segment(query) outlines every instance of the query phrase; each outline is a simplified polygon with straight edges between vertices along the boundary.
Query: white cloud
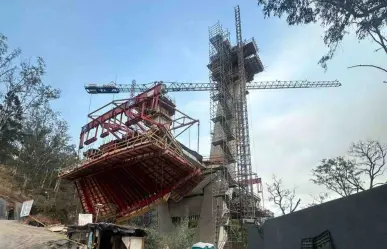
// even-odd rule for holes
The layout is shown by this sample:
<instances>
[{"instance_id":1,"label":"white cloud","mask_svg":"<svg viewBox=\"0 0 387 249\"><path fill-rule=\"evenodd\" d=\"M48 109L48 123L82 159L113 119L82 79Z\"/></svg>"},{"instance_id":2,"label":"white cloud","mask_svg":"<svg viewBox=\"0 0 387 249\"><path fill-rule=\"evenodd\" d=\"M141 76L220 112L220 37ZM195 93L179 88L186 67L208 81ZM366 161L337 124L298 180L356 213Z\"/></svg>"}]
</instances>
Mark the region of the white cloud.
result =
<instances>
[{"instance_id":1,"label":"white cloud","mask_svg":"<svg viewBox=\"0 0 387 249\"><path fill-rule=\"evenodd\" d=\"M338 51L337 55L330 63L326 74L317 63L320 58L327 50L321 39L322 28L314 26L307 27L293 28L285 33L279 34L274 38L284 41L277 47L270 47L260 54L267 71L257 76L255 81L276 80L332 80L339 79L343 84L342 88L324 89L308 89L251 91L249 105L249 116L253 170L262 178L264 183L270 182L273 173L282 178L286 187L291 188L297 186L298 195L302 200L301 207L305 207L312 199L310 194L316 196L326 190L311 183L309 179L311 169L319 163L321 159L345 154L351 142L361 139L378 139L387 142L387 116L386 112L387 100L387 86L381 83L385 79L384 75L377 71L361 69L349 71L346 67L354 63L369 62L383 62L385 58L373 53L373 46L368 42L358 44L352 36L343 45L343 50ZM190 101L184 101L184 105L178 105L185 112L194 118L199 118L201 122L200 153L204 155L209 155L210 144L209 127L209 102L207 94L196 96L190 95ZM273 205L269 204L267 191L264 187L265 206L278 212ZM191 145L196 147L197 141L191 137Z\"/></svg>"},{"instance_id":2,"label":"white cloud","mask_svg":"<svg viewBox=\"0 0 387 249\"><path fill-rule=\"evenodd\" d=\"M318 34L322 29L309 29L304 27L297 30L292 34L276 37L284 40L282 45L262 56L264 62L267 66L267 72L257 76L255 80L282 80L297 79L326 80L339 78L344 86L340 88L331 89L289 90L279 90L252 92L250 97L250 132L252 140L252 147L253 167L266 183L271 181L271 175L275 174L283 179L286 187L291 188L297 185L297 191L302 200L304 206L311 201L310 194L316 195L326 190L312 184L309 179L311 169L319 163L321 159L345 154L351 142L361 139L379 139L387 143L387 111L387 86L381 83L387 77L380 72L368 69L348 70L346 66L364 61L374 63L383 62L385 58L373 53L369 41L361 44L355 43L353 38L349 38L343 45L344 50L339 52L334 60L329 63L328 73L324 74L317 64L318 59L325 53L326 49ZM268 202L268 192L265 196L266 207L271 208L278 214L278 209Z\"/></svg>"},{"instance_id":3,"label":"white cloud","mask_svg":"<svg viewBox=\"0 0 387 249\"><path fill-rule=\"evenodd\" d=\"M310 26L302 29L291 29L290 31L279 34L278 35L277 39L282 40L279 47L271 46L268 51L263 51L259 54L265 67L265 71L255 77L255 80L263 81L270 80L288 80L294 77L301 77L302 73L305 69L305 63L310 63L311 58L315 57L314 61L319 61L315 55L322 52L315 49L321 44L320 31L317 26ZM309 34L307 40L302 40L305 38L305 34Z\"/></svg>"}]
</instances>

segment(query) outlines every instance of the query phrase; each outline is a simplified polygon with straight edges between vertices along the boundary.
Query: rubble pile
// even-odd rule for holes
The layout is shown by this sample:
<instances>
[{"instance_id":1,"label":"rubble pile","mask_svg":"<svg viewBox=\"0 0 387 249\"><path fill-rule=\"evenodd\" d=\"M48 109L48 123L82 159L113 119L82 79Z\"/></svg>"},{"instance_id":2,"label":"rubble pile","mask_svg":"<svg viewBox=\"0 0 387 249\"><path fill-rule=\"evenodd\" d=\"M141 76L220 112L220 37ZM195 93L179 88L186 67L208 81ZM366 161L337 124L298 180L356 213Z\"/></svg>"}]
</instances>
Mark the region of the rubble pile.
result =
<instances>
[{"instance_id":1,"label":"rubble pile","mask_svg":"<svg viewBox=\"0 0 387 249\"><path fill-rule=\"evenodd\" d=\"M66 239L62 239L60 240L56 240L48 241L43 244L36 247L33 249L79 249L85 249L88 247L86 246L82 246L71 241Z\"/></svg>"}]
</instances>

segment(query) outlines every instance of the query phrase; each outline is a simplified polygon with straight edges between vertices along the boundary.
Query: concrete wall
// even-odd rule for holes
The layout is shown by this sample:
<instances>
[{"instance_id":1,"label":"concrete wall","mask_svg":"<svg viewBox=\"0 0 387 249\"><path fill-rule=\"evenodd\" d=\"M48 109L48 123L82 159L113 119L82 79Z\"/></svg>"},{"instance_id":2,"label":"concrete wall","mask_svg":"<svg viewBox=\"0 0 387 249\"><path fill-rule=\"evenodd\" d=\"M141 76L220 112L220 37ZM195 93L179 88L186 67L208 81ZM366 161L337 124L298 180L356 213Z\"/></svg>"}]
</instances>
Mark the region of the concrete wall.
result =
<instances>
[{"instance_id":1,"label":"concrete wall","mask_svg":"<svg viewBox=\"0 0 387 249\"><path fill-rule=\"evenodd\" d=\"M264 249L291 249L300 248L301 239L316 236L326 230L330 231L332 237L334 248L343 249L364 249L368 248L377 249L383 249L387 248L387 184L358 194L332 201L313 207L302 210L291 214L268 220L264 226Z\"/></svg>"},{"instance_id":2,"label":"concrete wall","mask_svg":"<svg viewBox=\"0 0 387 249\"><path fill-rule=\"evenodd\" d=\"M264 241L260 234L259 233L256 225L254 224L245 224L245 225L247 232L248 245L247 249L260 249L264 247Z\"/></svg>"},{"instance_id":3,"label":"concrete wall","mask_svg":"<svg viewBox=\"0 0 387 249\"><path fill-rule=\"evenodd\" d=\"M203 199L203 196L197 195L199 196L194 196L182 199L181 201L177 202L177 203L172 200L168 201L170 216L173 217L184 217L189 216L200 215L201 211L201 207Z\"/></svg>"},{"instance_id":4,"label":"concrete wall","mask_svg":"<svg viewBox=\"0 0 387 249\"><path fill-rule=\"evenodd\" d=\"M204 189L204 194L202 203L200 216L196 233L196 238L198 238L198 241L204 242L213 243L215 239L214 227L212 219L212 185L213 183L208 184Z\"/></svg>"}]
</instances>

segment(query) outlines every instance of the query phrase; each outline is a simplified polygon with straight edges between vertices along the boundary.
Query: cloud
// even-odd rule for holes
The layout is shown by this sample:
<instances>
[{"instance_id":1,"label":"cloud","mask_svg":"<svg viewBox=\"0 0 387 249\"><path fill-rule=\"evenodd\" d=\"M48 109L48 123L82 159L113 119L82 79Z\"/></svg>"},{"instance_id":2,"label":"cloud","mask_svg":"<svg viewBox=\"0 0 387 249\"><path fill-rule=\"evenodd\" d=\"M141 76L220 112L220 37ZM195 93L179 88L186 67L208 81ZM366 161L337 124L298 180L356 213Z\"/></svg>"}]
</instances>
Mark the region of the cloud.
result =
<instances>
[{"instance_id":1,"label":"cloud","mask_svg":"<svg viewBox=\"0 0 387 249\"><path fill-rule=\"evenodd\" d=\"M305 64L310 62L314 56L317 63L320 52L316 47L322 47L320 36L320 31L317 26L310 26L302 29L288 29L287 32L280 33L277 38L283 42L280 42L278 47L274 46L268 47L267 50L259 54L265 67L265 71L262 73L255 76L255 81L280 80L298 79L292 77L301 77L306 68L305 69ZM307 37L307 40L303 39Z\"/></svg>"},{"instance_id":2,"label":"cloud","mask_svg":"<svg viewBox=\"0 0 387 249\"><path fill-rule=\"evenodd\" d=\"M256 76L254 81L277 80L332 80L339 79L343 84L342 88L322 89L304 89L252 91L249 95L249 115L252 161L254 170L263 180L264 184L270 182L273 173L282 178L286 188L297 187L297 194L302 199L301 208L305 206L312 201L311 195L315 196L327 190L310 182L310 171L324 158L340 156L345 154L351 142L361 139L378 139L387 142L387 117L385 109L387 105L387 86L381 83L385 77L377 71L361 70L348 70L347 66L358 61L384 62L384 58L378 57L368 49L371 44L367 42L358 45L351 36L343 45L344 49L330 62L328 70L326 74L317 63L326 50L321 38L322 29L315 26L297 28L280 34L276 38L282 41L276 46L266 48L261 54L262 61L267 67L265 72ZM188 103L185 98L181 109L194 118L199 118L201 122L200 151L201 155L209 155L210 144L209 127L209 102L207 94L193 96L191 93ZM268 194L265 186L264 191L266 207L274 210L278 215L278 209L268 202ZM191 133L191 147L196 147L197 142ZM184 137L183 141L189 141Z\"/></svg>"},{"instance_id":3,"label":"cloud","mask_svg":"<svg viewBox=\"0 0 387 249\"><path fill-rule=\"evenodd\" d=\"M327 51L318 34L322 29L313 30L306 28L296 30L293 35L288 33L278 37L284 41L279 47L274 48L262 57L267 66L267 72L257 76L255 80L275 80L304 79L323 80L339 78L344 85L340 88L328 89L252 91L249 97L250 132L251 136L253 168L262 178L264 183L270 182L273 173L282 178L286 187L291 188L297 185L297 192L302 201L304 208L312 199L310 194L316 196L322 192L327 192L324 188L315 185L310 182L310 171L324 158L340 156L345 154L350 143L358 140L375 139L387 142L387 114L386 110L387 102L387 86L381 83L385 77L381 72L365 70L347 71L346 66L362 60L377 62L385 59L374 54L368 49L371 44L367 42L357 45L351 37L343 44L344 50L339 52L335 58L329 64L329 68L326 74L319 67L316 62ZM265 206L274 210L278 214L278 209L268 202L268 194L265 186Z\"/></svg>"}]
</instances>

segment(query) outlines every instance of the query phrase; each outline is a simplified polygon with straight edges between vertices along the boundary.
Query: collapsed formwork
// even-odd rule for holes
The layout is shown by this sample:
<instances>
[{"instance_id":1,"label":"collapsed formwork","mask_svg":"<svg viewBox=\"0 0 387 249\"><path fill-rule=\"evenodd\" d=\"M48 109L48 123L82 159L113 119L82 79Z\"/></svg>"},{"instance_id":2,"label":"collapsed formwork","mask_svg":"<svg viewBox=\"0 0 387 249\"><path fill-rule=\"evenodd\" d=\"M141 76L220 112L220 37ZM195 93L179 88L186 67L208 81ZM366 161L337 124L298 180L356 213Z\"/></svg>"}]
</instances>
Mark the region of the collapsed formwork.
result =
<instances>
[{"instance_id":1,"label":"collapsed formwork","mask_svg":"<svg viewBox=\"0 0 387 249\"><path fill-rule=\"evenodd\" d=\"M84 212L96 214L100 217L113 217L120 221L139 215L150 210L154 205L169 199L176 201L181 199L203 179L202 172L203 167L201 156L179 143L173 135L173 131L187 128L198 122L176 109L175 104L165 96L162 83L131 99L115 101L105 106L114 106L110 110L101 114L95 112L89 113L90 122L81 129L79 148L83 150L84 159L79 163L60 172L60 177L74 182L78 192ZM97 145L100 139L104 140L101 145ZM102 107L96 111L102 111Z\"/></svg>"}]
</instances>

